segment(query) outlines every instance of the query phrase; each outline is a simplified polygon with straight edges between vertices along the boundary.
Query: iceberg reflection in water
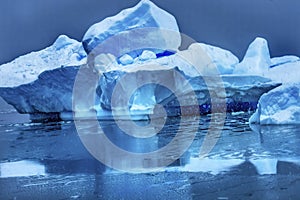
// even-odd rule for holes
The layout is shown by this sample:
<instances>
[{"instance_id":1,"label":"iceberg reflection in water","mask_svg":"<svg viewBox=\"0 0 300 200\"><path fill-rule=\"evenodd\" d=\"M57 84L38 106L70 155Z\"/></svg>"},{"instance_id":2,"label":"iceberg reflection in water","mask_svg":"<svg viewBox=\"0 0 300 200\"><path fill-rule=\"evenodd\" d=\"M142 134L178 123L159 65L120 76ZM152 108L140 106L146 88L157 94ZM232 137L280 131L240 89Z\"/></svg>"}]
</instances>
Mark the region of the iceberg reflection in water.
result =
<instances>
[{"instance_id":1,"label":"iceberg reflection in water","mask_svg":"<svg viewBox=\"0 0 300 200\"><path fill-rule=\"evenodd\" d=\"M191 146L181 157L168 167L157 169L157 171L205 172L213 174L217 174L230 171L246 163L253 165L256 169L258 174L276 174L281 164L294 163L293 166L298 166L300 162L300 146L299 148L300 137L297 133L299 132L300 126L291 125L287 126L265 126L251 127L256 131L252 131L246 123L248 114L241 114L236 116L228 114L222 134L217 144L212 151L206 158L202 159L198 157L200 148L210 123L210 116L201 117L199 125L199 129ZM58 173L77 173L112 172L113 170L108 168L92 157L82 143L77 133L73 122L60 122L62 123L5 125L0 126L1 177L13 176L14 170L16 177L23 170L24 175L44 175L49 172ZM101 122L102 129L109 140L117 146L127 151L135 153L143 153L155 151L167 145L175 136L178 130L178 118L169 118L166 125L156 136L148 138L136 138L124 133L114 122L110 121ZM197 125L190 118L183 118L184 122L184 131L194 130ZM172 152L167 152L170 156L176 154L176 148L172 148ZM132 160L120 159L124 164L133 162ZM31 173L31 170L36 173Z\"/></svg>"},{"instance_id":2,"label":"iceberg reflection in water","mask_svg":"<svg viewBox=\"0 0 300 200\"><path fill-rule=\"evenodd\" d=\"M114 199L123 197L129 199L146 197L147 191L153 191L164 195L168 194L175 198L191 197L192 194L202 195L216 199L220 196L209 196L214 194L226 197L234 194L227 188L238 187L243 191L258 192L267 187L273 187L290 188L289 183L295 181L300 175L300 134L299 136L300 126L265 126L251 127L256 131L252 131L247 123L250 114L240 114L234 115L228 115L221 136L216 145L207 157L199 159L199 150L210 123L210 116L201 116L198 128L194 141L188 150L178 159L170 165L164 168L159 168L150 173L126 173L109 168L91 156L80 140L73 122L67 122L40 124L0 124L0 167L1 171L0 182L0 197L4 199L19 197L45 197L58 198L54 194L59 194L59 198L68 198L79 197L90 198L99 197L109 199ZM126 150L137 153L154 151L168 144L176 134L178 118L170 118L160 133L148 139L140 138L134 138L124 133L111 121L101 122L102 128L107 136L113 143ZM183 118L184 122L184 131L188 132L198 126L193 120ZM122 159L124 165L131 164L132 160ZM181 195L170 191L182 191ZM28 188L25 192L19 188ZM216 193L209 193L212 189ZM56 193L51 193L54 189Z\"/></svg>"}]
</instances>

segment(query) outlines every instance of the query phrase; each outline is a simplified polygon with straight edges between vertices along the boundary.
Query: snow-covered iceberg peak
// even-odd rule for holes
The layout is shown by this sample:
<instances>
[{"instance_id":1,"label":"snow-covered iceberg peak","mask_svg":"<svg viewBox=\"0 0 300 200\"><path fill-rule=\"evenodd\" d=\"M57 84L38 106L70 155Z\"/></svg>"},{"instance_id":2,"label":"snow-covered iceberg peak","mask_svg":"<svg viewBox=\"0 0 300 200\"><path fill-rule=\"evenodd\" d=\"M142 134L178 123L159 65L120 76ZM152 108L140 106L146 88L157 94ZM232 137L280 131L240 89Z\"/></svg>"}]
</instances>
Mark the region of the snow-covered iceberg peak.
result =
<instances>
[{"instance_id":1,"label":"snow-covered iceberg peak","mask_svg":"<svg viewBox=\"0 0 300 200\"><path fill-rule=\"evenodd\" d=\"M0 87L14 87L25 84L30 83L38 79L38 77L43 71L50 70L63 66L69 66L80 65L85 62L86 54L83 48L81 43L64 35L60 35L56 40L53 45L45 49L22 56L9 63L0 66Z\"/></svg>"},{"instance_id":2,"label":"snow-covered iceberg peak","mask_svg":"<svg viewBox=\"0 0 300 200\"><path fill-rule=\"evenodd\" d=\"M267 41L263 38L258 37L250 44L242 62L235 66L234 74L247 74L260 75L264 75L272 64L270 56L270 54Z\"/></svg>"},{"instance_id":3,"label":"snow-covered iceberg peak","mask_svg":"<svg viewBox=\"0 0 300 200\"><path fill-rule=\"evenodd\" d=\"M115 16L107 18L100 22L91 26L85 34L83 38L83 46L87 53L89 53L98 45L110 37L122 32L134 29L143 28L159 28L163 30L168 30L173 32L171 39L168 35L164 34L154 37L150 37L143 41L145 43L145 46L151 46L159 41L160 42L164 42L169 49L177 49L181 43L181 39L179 31L176 20L172 15L156 6L155 4L148 0L143 0L132 8L125 9Z\"/></svg>"},{"instance_id":4,"label":"snow-covered iceberg peak","mask_svg":"<svg viewBox=\"0 0 300 200\"><path fill-rule=\"evenodd\" d=\"M215 65L221 74L232 74L233 71L236 64L237 65L239 62L239 60L234 54L227 50L221 48L206 44L202 43L198 43L204 51L210 58L211 60Z\"/></svg>"}]
</instances>

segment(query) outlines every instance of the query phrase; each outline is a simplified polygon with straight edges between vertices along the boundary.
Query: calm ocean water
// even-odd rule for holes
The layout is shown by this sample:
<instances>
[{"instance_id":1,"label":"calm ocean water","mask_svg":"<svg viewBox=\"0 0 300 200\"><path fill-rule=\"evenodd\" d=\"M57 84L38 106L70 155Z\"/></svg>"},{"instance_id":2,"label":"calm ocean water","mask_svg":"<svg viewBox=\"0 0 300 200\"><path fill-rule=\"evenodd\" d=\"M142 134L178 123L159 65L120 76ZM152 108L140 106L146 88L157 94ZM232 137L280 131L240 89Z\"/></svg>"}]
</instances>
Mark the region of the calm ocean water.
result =
<instances>
[{"instance_id":1,"label":"calm ocean water","mask_svg":"<svg viewBox=\"0 0 300 200\"><path fill-rule=\"evenodd\" d=\"M300 181L300 126L259 126L250 128L248 123L249 113L241 113L237 115L228 114L222 133L216 145L207 157L203 159L198 158L200 148L207 133L210 122L210 116L203 116L197 125L191 118L182 118L185 133L197 129L196 137L188 150L178 159L169 166L150 173L128 173L115 170L105 166L90 155L80 140L73 122L41 123L30 123L27 118L13 112L2 112L0 118L0 199L25 199L29 198L64 199L164 199L168 198L179 199L224 199L251 198L255 199L264 197L264 199L289 198L297 197ZM107 136L113 143L126 150L133 152L145 152L154 151L168 144L175 136L180 118L170 118L162 131L157 135L146 140L134 139L125 134L111 121L101 122L102 128Z\"/></svg>"}]
</instances>

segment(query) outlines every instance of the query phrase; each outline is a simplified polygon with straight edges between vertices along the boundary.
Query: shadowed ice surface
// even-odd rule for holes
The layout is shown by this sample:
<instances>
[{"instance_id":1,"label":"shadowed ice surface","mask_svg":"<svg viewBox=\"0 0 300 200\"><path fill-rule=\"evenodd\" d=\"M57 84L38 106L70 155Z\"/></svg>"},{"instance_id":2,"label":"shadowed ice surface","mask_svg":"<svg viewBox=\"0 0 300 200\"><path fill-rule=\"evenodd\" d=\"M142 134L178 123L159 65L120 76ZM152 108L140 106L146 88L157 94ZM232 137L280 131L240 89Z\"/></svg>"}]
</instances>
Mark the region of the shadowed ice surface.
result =
<instances>
[{"instance_id":1,"label":"shadowed ice surface","mask_svg":"<svg viewBox=\"0 0 300 200\"><path fill-rule=\"evenodd\" d=\"M114 170L105 166L91 156L82 144L77 133L73 122L67 122L40 124L24 123L1 123L0 128L0 199L26 198L71 199L77 198L88 199L92 198L107 199L163 199L167 198L180 199L200 199L204 198L221 199L251 198L255 199L264 197L268 199L285 198L296 198L300 184L300 126L270 126L252 127L256 131L252 131L247 123L250 113L234 115L228 114L225 125L217 144L209 155L202 159L198 158L200 148L210 123L210 116L201 117L198 130L194 141L186 153L169 166L150 173L127 173ZM177 130L178 118L170 118L162 131L155 136L148 139L142 139L132 138L122 132L113 121L100 122L106 135L113 143L126 150L133 152L145 152L154 151L168 144L175 135ZM191 118L182 118L185 132L192 130L197 126ZM3 119L10 115L19 116L15 113L1 114Z\"/></svg>"}]
</instances>

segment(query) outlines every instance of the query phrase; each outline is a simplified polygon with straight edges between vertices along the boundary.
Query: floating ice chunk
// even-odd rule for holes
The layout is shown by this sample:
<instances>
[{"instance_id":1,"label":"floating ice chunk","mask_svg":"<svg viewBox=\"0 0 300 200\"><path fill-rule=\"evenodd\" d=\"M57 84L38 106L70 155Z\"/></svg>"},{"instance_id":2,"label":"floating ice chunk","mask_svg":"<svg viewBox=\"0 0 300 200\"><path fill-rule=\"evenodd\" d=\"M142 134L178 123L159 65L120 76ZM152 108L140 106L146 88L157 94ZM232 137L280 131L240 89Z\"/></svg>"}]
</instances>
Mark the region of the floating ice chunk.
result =
<instances>
[{"instance_id":1,"label":"floating ice chunk","mask_svg":"<svg viewBox=\"0 0 300 200\"><path fill-rule=\"evenodd\" d=\"M99 99L99 105L96 109L98 116L111 117L112 91L121 77L125 74L131 78L122 86L126 93L126 87L139 89L132 96L128 106L132 114L142 115L151 112L158 103L162 103L177 115L178 103L171 92L159 86L160 81L167 80L174 86L174 90L182 92L185 98L184 106L192 106L196 104L205 107L205 112L209 112L211 99L208 90L217 93L216 97L222 99L227 98L228 111L244 111L257 105L258 99L262 94L278 86L278 84L266 78L260 76L264 75L282 83L286 76L292 77L293 82L297 82L297 62L291 62L268 69L273 64L292 60L295 58L276 58L271 61L267 44L264 39L258 38L250 45L243 61L237 65L238 59L230 52L217 47L198 43L194 43L185 51L177 50L181 43L181 37L174 17L156 6L150 0L143 0L133 8L124 10L116 16L106 19L90 28L85 35L83 41L84 49L82 44L65 36L60 36L52 46L38 52L34 52L18 58L13 62L0 66L0 94L7 102L15 107L20 113L30 113L33 117L54 116L66 117L68 113L72 113L72 95L74 82L80 65L86 63L86 52L90 52L97 46L118 33L127 33L131 30L142 30L153 27L157 30L153 32L149 32L141 38L128 39L135 45L143 47L138 50L125 45L125 49L119 49L121 43L113 44L109 43L109 46L117 51L122 50L127 51L116 55L112 52L104 52L94 59L95 66L94 70L102 74L96 92ZM204 76L219 77L220 73L226 92L218 93L215 85L208 87L203 78ZM197 103L191 101L190 91L187 86L188 84L178 80L177 72L181 74L193 88L197 96ZM139 88L138 82L146 79L158 84ZM142 70L139 65L144 63L158 65L158 68L149 67ZM84 117L96 110L82 111ZM297 104L287 109L286 113L292 112ZM114 100L123 101L124 97L120 95ZM173 34L167 34L162 30L171 30ZM259 113L265 109L261 103ZM236 72L240 74L227 75ZM288 71L283 77L284 70ZM263 117L259 116L259 123ZM195 68L196 64L201 69Z\"/></svg>"},{"instance_id":2,"label":"floating ice chunk","mask_svg":"<svg viewBox=\"0 0 300 200\"><path fill-rule=\"evenodd\" d=\"M272 64L268 47L268 44L266 40L258 37L250 44L242 62L236 65L235 70L232 72L235 74L247 74L260 75L264 75Z\"/></svg>"},{"instance_id":3,"label":"floating ice chunk","mask_svg":"<svg viewBox=\"0 0 300 200\"><path fill-rule=\"evenodd\" d=\"M123 65L128 65L133 63L134 61L134 60L130 55L126 54L124 55L120 58L119 59L120 63Z\"/></svg>"},{"instance_id":4,"label":"floating ice chunk","mask_svg":"<svg viewBox=\"0 0 300 200\"><path fill-rule=\"evenodd\" d=\"M163 32L153 32L148 34L147 38L139 39L134 38L133 42L136 42L143 46L147 47L164 46L163 50L174 49L178 49L181 43L181 38L177 24L175 19L172 15L161 9L154 4L148 0L143 0L132 8L126 9L121 12L115 16L107 18L100 22L90 27L86 33L83 38L83 45L87 53L89 53L98 45L110 37L122 32L134 29L154 27L163 30L168 30L174 32L171 34L166 34Z\"/></svg>"},{"instance_id":5,"label":"floating ice chunk","mask_svg":"<svg viewBox=\"0 0 300 200\"><path fill-rule=\"evenodd\" d=\"M243 163L245 161L241 159L217 159L203 158L205 159L197 158L191 158L190 161L190 163L183 167L185 168L181 169L184 171L191 172L203 172L210 173L214 175L216 175L224 172L232 170L230 169L237 166Z\"/></svg>"},{"instance_id":6,"label":"floating ice chunk","mask_svg":"<svg viewBox=\"0 0 300 200\"><path fill-rule=\"evenodd\" d=\"M299 72L300 68L300 61L293 61L291 62L287 62L284 64L278 65L269 69L265 76L276 82L284 84L283 85L265 94L260 98L256 112L252 115L249 121L252 123L269 124L300 124L300 101L299 94L300 76ZM286 61L286 58L282 57L281 61Z\"/></svg>"},{"instance_id":7,"label":"floating ice chunk","mask_svg":"<svg viewBox=\"0 0 300 200\"><path fill-rule=\"evenodd\" d=\"M37 162L30 161L24 160L25 161L10 162L4 163L0 163L0 177L3 178L20 177L39 176L43 176L47 175L46 171L45 166Z\"/></svg>"},{"instance_id":8,"label":"floating ice chunk","mask_svg":"<svg viewBox=\"0 0 300 200\"><path fill-rule=\"evenodd\" d=\"M256 112L252 115L250 119L250 123L271 124L300 124L300 83L291 83L289 84L285 84L261 96L258 105Z\"/></svg>"},{"instance_id":9,"label":"floating ice chunk","mask_svg":"<svg viewBox=\"0 0 300 200\"><path fill-rule=\"evenodd\" d=\"M144 50L140 56L139 55L139 60L144 61L155 59L156 59L156 54L153 52L148 50Z\"/></svg>"}]
</instances>

